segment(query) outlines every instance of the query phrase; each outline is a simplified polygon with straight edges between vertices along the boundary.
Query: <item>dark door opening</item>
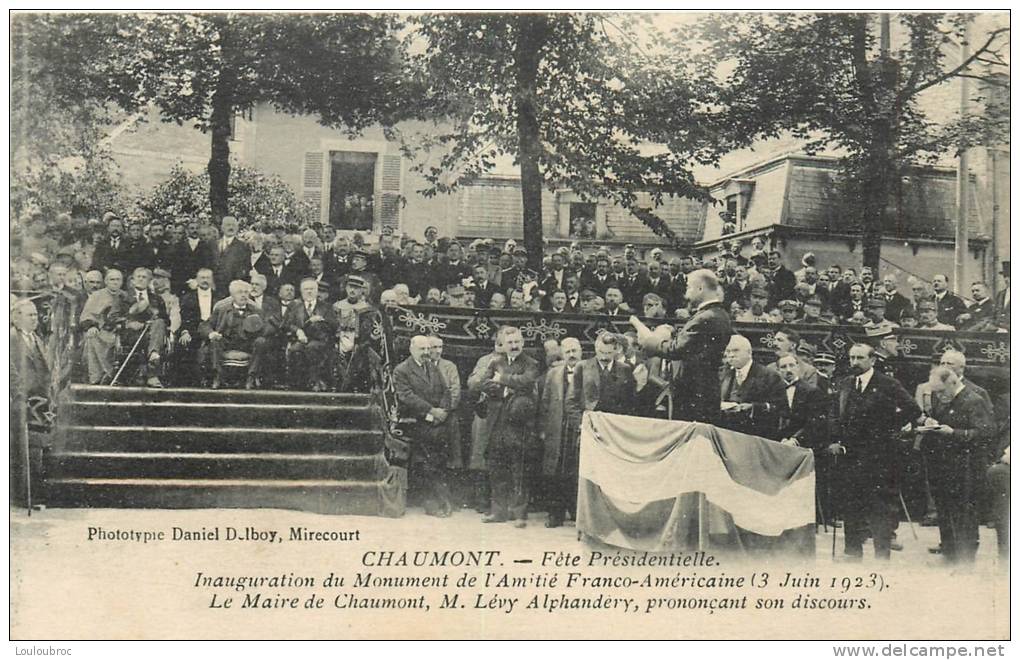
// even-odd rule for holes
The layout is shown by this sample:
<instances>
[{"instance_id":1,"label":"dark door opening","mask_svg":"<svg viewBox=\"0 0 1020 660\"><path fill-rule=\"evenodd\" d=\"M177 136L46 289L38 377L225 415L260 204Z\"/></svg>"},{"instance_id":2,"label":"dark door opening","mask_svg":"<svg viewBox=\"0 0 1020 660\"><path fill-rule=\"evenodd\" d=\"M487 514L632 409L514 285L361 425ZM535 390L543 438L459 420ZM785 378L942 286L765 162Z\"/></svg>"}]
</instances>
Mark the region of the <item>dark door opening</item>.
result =
<instances>
[{"instance_id":1,"label":"dark door opening","mask_svg":"<svg viewBox=\"0 0 1020 660\"><path fill-rule=\"evenodd\" d=\"M331 151L330 156L330 178L329 223L338 229L364 231L373 229L374 214L373 210L375 171L377 154L373 153L340 151Z\"/></svg>"}]
</instances>

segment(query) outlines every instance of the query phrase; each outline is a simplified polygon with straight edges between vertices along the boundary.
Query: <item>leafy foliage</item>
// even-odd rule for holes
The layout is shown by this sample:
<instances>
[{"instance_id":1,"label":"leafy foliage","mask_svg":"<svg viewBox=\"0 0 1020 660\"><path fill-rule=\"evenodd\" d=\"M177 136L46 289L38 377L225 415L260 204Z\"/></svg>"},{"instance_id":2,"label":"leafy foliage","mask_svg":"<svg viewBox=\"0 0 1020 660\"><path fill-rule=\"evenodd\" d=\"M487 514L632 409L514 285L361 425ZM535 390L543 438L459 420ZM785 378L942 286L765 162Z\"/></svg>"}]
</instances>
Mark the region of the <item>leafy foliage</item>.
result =
<instances>
[{"instance_id":1,"label":"leafy foliage","mask_svg":"<svg viewBox=\"0 0 1020 660\"><path fill-rule=\"evenodd\" d=\"M82 95L64 95L61 90L70 92L62 73L65 57L85 54L86 44L72 31L63 31L63 48L56 48L40 27L61 20L51 15L19 15L12 22L12 47L10 133L11 186L10 211L14 219L37 213L52 220L57 214L73 210L79 214L97 217L107 210L121 210L124 200L116 165L103 140L105 131L117 115L97 99Z\"/></svg>"},{"instance_id":2,"label":"leafy foliage","mask_svg":"<svg viewBox=\"0 0 1020 660\"><path fill-rule=\"evenodd\" d=\"M242 228L253 227L266 228L277 225L290 226L305 226L317 222L318 218L314 208L306 202L299 201L288 185L276 175L268 176L251 168L234 168L229 184L230 214L237 218ZM213 216L209 198L209 176L207 172L194 173L176 164L167 180L139 198L132 215L145 222L156 221L179 221L184 218L210 220Z\"/></svg>"},{"instance_id":3,"label":"leafy foliage","mask_svg":"<svg viewBox=\"0 0 1020 660\"><path fill-rule=\"evenodd\" d=\"M670 195L702 199L708 198L691 173L696 141L706 136L700 131L691 131L689 144L673 133L673 150L647 153L646 141L657 136L656 127L666 113L688 114L693 103L693 94L674 93L671 106L644 106L658 82L648 59L632 36L629 22L620 27L602 14L561 13L552 15L528 15L529 24L522 16L498 14L429 14L416 19L411 39L425 45L414 61L425 96L416 109L420 118L444 121L444 127L403 135L406 153L423 162L417 167L430 184L425 194L445 193L492 170L500 157L508 156L520 163L520 155L529 149L537 154L542 184L552 190L567 186L587 199L606 197L638 212L638 216L660 235L674 242L677 236L648 208L638 209L639 193L648 192L655 207ZM535 40L538 64L532 91L523 87L518 62L529 52L521 48L522 31L537 31L541 37ZM520 111L533 106L538 129L537 143L529 143L520 130ZM425 159L423 152L437 154L434 160ZM529 231L541 231L541 222Z\"/></svg>"},{"instance_id":4,"label":"leafy foliage","mask_svg":"<svg viewBox=\"0 0 1020 660\"><path fill-rule=\"evenodd\" d=\"M985 92L1005 84L997 70L1009 70L1000 52L1008 46L1008 27L993 29L972 40L972 53L967 62L959 63L959 45L973 16L961 14L897 14L888 17L889 47L883 48L879 14L712 14L691 28L677 31L671 37L678 56L688 61L688 72L673 85L686 87L688 79L696 80L710 109L702 120L717 127L722 138L714 145L723 152L788 132L804 140L808 153L829 147L843 152L840 177L845 205L850 212L848 223L864 228L865 264L877 267L882 229L895 224L889 216L904 167L954 153L962 146L993 144L1008 138L1008 114L984 97ZM983 80L973 98L975 107L985 109L966 118L937 122L922 102L927 91L960 76ZM681 120L671 123L668 130L684 137L687 128Z\"/></svg>"}]
</instances>

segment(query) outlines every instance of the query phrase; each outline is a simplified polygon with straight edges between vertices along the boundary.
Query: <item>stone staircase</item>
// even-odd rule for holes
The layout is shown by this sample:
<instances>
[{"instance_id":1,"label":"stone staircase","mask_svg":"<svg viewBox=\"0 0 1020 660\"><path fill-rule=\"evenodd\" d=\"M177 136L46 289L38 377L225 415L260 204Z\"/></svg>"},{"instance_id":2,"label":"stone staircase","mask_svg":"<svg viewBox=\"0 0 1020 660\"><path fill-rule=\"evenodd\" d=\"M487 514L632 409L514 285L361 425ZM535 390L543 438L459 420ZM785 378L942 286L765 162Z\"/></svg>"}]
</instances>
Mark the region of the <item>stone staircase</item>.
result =
<instances>
[{"instance_id":1,"label":"stone staircase","mask_svg":"<svg viewBox=\"0 0 1020 660\"><path fill-rule=\"evenodd\" d=\"M402 515L406 482L400 469L391 467L385 458L382 419L369 394L349 394L172 388L162 389L73 385L70 402L62 408L55 431L55 442L45 458L45 499L50 507L175 508L285 508L333 514Z\"/></svg>"}]
</instances>

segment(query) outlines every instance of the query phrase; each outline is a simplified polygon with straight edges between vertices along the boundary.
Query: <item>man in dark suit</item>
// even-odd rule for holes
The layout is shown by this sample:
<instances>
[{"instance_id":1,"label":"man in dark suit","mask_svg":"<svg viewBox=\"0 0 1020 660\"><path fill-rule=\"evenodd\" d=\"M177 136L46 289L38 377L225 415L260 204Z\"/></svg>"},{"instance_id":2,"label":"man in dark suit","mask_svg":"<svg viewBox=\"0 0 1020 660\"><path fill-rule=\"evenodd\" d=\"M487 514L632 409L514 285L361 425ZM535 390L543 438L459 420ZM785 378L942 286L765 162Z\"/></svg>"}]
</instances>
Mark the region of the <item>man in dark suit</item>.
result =
<instances>
[{"instance_id":1,"label":"man in dark suit","mask_svg":"<svg viewBox=\"0 0 1020 660\"><path fill-rule=\"evenodd\" d=\"M577 407L575 416L579 419L584 411L595 411L619 414L633 414L635 407L636 384L631 367L615 359L622 349L618 336L610 332L603 332L594 341L595 356L580 363L574 382L574 395L570 402Z\"/></svg>"},{"instance_id":2,"label":"man in dark suit","mask_svg":"<svg viewBox=\"0 0 1020 660\"><path fill-rule=\"evenodd\" d=\"M261 373L256 376L260 386L270 385L274 386L283 381L278 377L285 369L284 351L286 347L285 334L283 330L284 308L279 299L266 293L267 278L260 273L255 273L250 278L251 288L250 299L252 304L259 308L265 326L262 334L266 339L266 344L262 359Z\"/></svg>"},{"instance_id":3,"label":"man in dark suit","mask_svg":"<svg viewBox=\"0 0 1020 660\"><path fill-rule=\"evenodd\" d=\"M779 420L789 413L783 381L777 372L755 362L752 357L751 342L741 335L732 335L724 352L724 366L720 368L720 396L721 404L720 425L724 428L765 438L777 439Z\"/></svg>"},{"instance_id":4,"label":"man in dark suit","mask_svg":"<svg viewBox=\"0 0 1020 660\"><path fill-rule=\"evenodd\" d=\"M487 451L487 466L490 472L491 494L491 511L482 520L486 523L496 523L513 519L517 528L525 528L529 498L528 456L534 449L537 411L536 386L540 373L540 366L536 360L523 352L524 340L520 330L511 326L504 326L497 332L497 339L503 347L503 352L493 358L488 364L481 388L486 398L486 414L490 421Z\"/></svg>"},{"instance_id":5,"label":"man in dark suit","mask_svg":"<svg viewBox=\"0 0 1020 660\"><path fill-rule=\"evenodd\" d=\"M412 338L410 344L410 356L393 370L393 380L400 416L416 420L412 434L411 462L418 478L413 480L424 492L424 506L428 516L447 517L452 514L453 508L450 493L446 481L446 463L448 458L450 433L449 424L453 423L451 395L438 368L429 359L429 339L420 335Z\"/></svg>"},{"instance_id":6,"label":"man in dark suit","mask_svg":"<svg viewBox=\"0 0 1020 660\"><path fill-rule=\"evenodd\" d=\"M232 350L249 354L249 363L245 388L252 389L258 376L267 344L265 333L265 325L261 309L250 301L251 284L240 280L235 280L228 285L230 299L214 307L210 321L211 330L208 336L211 355L213 374L212 388L217 390L220 386L225 359Z\"/></svg>"},{"instance_id":7,"label":"man in dark suit","mask_svg":"<svg viewBox=\"0 0 1020 660\"><path fill-rule=\"evenodd\" d=\"M221 223L222 238L216 244L216 257L214 268L216 288L222 296L226 294L229 284L235 280L247 280L252 267L250 258L251 254L250 247L237 237L238 221L232 216L223 216Z\"/></svg>"},{"instance_id":8,"label":"man in dark suit","mask_svg":"<svg viewBox=\"0 0 1020 660\"><path fill-rule=\"evenodd\" d=\"M828 398L826 393L802 379L797 356L788 353L778 359L776 365L782 379L787 406L787 410L779 419L779 436L785 444L810 448L819 451L824 451L828 446L827 416L828 410Z\"/></svg>"},{"instance_id":9,"label":"man in dark suit","mask_svg":"<svg viewBox=\"0 0 1020 660\"><path fill-rule=\"evenodd\" d=\"M628 306L632 310L640 310L642 306L642 299L644 295L649 289L648 279L639 272L637 261L633 259L627 261L625 274L619 283L620 289L624 299Z\"/></svg>"},{"instance_id":10,"label":"man in dark suit","mask_svg":"<svg viewBox=\"0 0 1020 660\"><path fill-rule=\"evenodd\" d=\"M541 389L539 416L543 449L542 456L542 475L548 481L549 499L549 509L546 527L557 527L562 525L566 515L575 513L579 460L579 416L578 407L571 404L574 393L575 380L582 354L581 344L577 339L568 337L563 340L560 346L564 360L548 368Z\"/></svg>"},{"instance_id":11,"label":"man in dark suit","mask_svg":"<svg viewBox=\"0 0 1020 660\"><path fill-rule=\"evenodd\" d=\"M475 302L474 307L481 309L488 309L493 295L497 290L497 287L488 279L489 273L487 266L483 264L479 264L473 268L474 298Z\"/></svg>"},{"instance_id":12,"label":"man in dark suit","mask_svg":"<svg viewBox=\"0 0 1020 660\"><path fill-rule=\"evenodd\" d=\"M195 274L196 289L187 291L180 298L181 324L178 342L180 349L176 353L176 366L180 380L186 384L195 385L205 376L204 372L207 367L208 349L207 344L209 334L211 330L210 321L216 301L213 285L214 274L210 268L201 268Z\"/></svg>"},{"instance_id":13,"label":"man in dark suit","mask_svg":"<svg viewBox=\"0 0 1020 660\"><path fill-rule=\"evenodd\" d=\"M933 368L929 380L932 396L932 415L918 428L925 433L923 442L928 458L929 477L937 509L942 555L950 562L973 563L978 545L979 515L979 498L986 469L992 458L988 449L996 430L992 408L987 400L971 388L949 367Z\"/></svg>"},{"instance_id":14,"label":"man in dark suit","mask_svg":"<svg viewBox=\"0 0 1020 660\"><path fill-rule=\"evenodd\" d=\"M173 292L178 295L184 293L188 290L187 281L201 268L214 268L216 259L214 248L201 240L199 234L199 224L196 220L192 219L187 222L185 238L174 247L172 257L172 280Z\"/></svg>"},{"instance_id":15,"label":"man in dark suit","mask_svg":"<svg viewBox=\"0 0 1020 660\"><path fill-rule=\"evenodd\" d=\"M720 403L719 369L722 363L723 353L732 333L730 319L723 306L723 292L714 273L704 269L688 274L685 298L696 308L694 314L681 330L670 336L671 326L663 324L653 332L635 317L630 320L637 330L639 343L649 355L659 355L670 359L683 361L683 368L674 372L673 403L673 419L714 423L719 417Z\"/></svg>"},{"instance_id":16,"label":"man in dark suit","mask_svg":"<svg viewBox=\"0 0 1020 660\"><path fill-rule=\"evenodd\" d=\"M837 458L836 472L839 481L845 531L845 554L854 560L863 557L862 545L869 529L873 538L876 558L888 561L899 508L897 474L900 429L918 418L922 412L914 400L899 383L874 369L874 348L865 344L854 344L849 352L851 374L840 383L830 405L829 418L831 442L827 451Z\"/></svg>"},{"instance_id":17,"label":"man in dark suit","mask_svg":"<svg viewBox=\"0 0 1020 660\"><path fill-rule=\"evenodd\" d=\"M781 252L773 249L768 256L768 264L769 270L765 273L769 281L770 301L770 308L776 307L780 301L795 298L796 276L783 264Z\"/></svg>"},{"instance_id":18,"label":"man in dark suit","mask_svg":"<svg viewBox=\"0 0 1020 660\"><path fill-rule=\"evenodd\" d=\"M895 276L891 273L885 275L882 280L882 290L875 294L884 298L886 302L885 313L885 318L891 322L898 323L901 316L904 311L912 306L909 300L903 295L899 293Z\"/></svg>"},{"instance_id":19,"label":"man in dark suit","mask_svg":"<svg viewBox=\"0 0 1020 660\"><path fill-rule=\"evenodd\" d=\"M548 292L563 289L565 284L565 280L569 272L566 267L566 263L564 255L559 252L554 252L550 257L550 264L549 269L545 271L540 279L539 286L541 290Z\"/></svg>"},{"instance_id":20,"label":"man in dark suit","mask_svg":"<svg viewBox=\"0 0 1020 660\"><path fill-rule=\"evenodd\" d=\"M596 259L595 270L582 279L581 284L581 290L589 289L595 292L599 296L605 296L606 290L612 287L618 287L619 283L617 277L610 272L610 261L607 255L599 255Z\"/></svg>"},{"instance_id":21,"label":"man in dark suit","mask_svg":"<svg viewBox=\"0 0 1020 660\"><path fill-rule=\"evenodd\" d=\"M937 318L939 322L954 327L958 327L957 317L967 312L967 306L963 300L949 291L949 277L944 274L936 274L932 280L932 287L934 291L934 299L937 305Z\"/></svg>"},{"instance_id":22,"label":"man in dark suit","mask_svg":"<svg viewBox=\"0 0 1020 660\"><path fill-rule=\"evenodd\" d=\"M155 267L155 256L145 238L141 224L136 222L128 225L126 241L121 261L121 265L125 268L125 272L133 272L137 268L145 267L151 269Z\"/></svg>"},{"instance_id":23,"label":"man in dark suit","mask_svg":"<svg viewBox=\"0 0 1020 660\"><path fill-rule=\"evenodd\" d=\"M971 286L971 296L974 301L965 313L959 317L958 329L968 331L996 331L995 320L996 302L992 298L987 284L982 281L974 281Z\"/></svg>"},{"instance_id":24,"label":"man in dark suit","mask_svg":"<svg viewBox=\"0 0 1020 660\"><path fill-rule=\"evenodd\" d=\"M318 299L318 287L314 279L306 278L300 284L300 298L291 302L284 315L284 325L290 340L287 350L288 370L292 387L299 389L311 386L312 391L325 391L327 379L331 379L334 361L334 342L338 328L338 320L334 311L329 304Z\"/></svg>"},{"instance_id":25,"label":"man in dark suit","mask_svg":"<svg viewBox=\"0 0 1020 660\"><path fill-rule=\"evenodd\" d=\"M1003 261L1001 266L1000 273L1006 286L996 294L995 320L997 327L1008 329L1010 328L1010 261Z\"/></svg>"},{"instance_id":26,"label":"man in dark suit","mask_svg":"<svg viewBox=\"0 0 1020 660\"><path fill-rule=\"evenodd\" d=\"M118 217L112 217L107 224L107 237L97 244L92 259L91 268L105 272L112 268L125 272L125 258L129 241L123 235L123 223Z\"/></svg>"},{"instance_id":27,"label":"man in dark suit","mask_svg":"<svg viewBox=\"0 0 1020 660\"><path fill-rule=\"evenodd\" d=\"M290 284L297 288L301 278L297 269L285 264L285 252L282 246L275 246L269 250L269 262L261 272L267 278L266 293L277 297L281 284Z\"/></svg>"}]
</instances>

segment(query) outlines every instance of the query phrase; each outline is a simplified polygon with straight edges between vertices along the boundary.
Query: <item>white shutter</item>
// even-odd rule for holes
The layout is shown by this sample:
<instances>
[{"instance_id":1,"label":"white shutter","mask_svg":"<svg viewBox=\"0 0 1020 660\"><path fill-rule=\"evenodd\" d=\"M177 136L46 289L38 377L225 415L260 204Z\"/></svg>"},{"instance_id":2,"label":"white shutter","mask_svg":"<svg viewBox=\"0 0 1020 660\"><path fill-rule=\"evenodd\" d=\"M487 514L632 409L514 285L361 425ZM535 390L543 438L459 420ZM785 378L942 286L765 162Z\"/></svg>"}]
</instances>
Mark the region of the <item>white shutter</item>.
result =
<instances>
[{"instance_id":1,"label":"white shutter","mask_svg":"<svg viewBox=\"0 0 1020 660\"><path fill-rule=\"evenodd\" d=\"M374 223L377 229L381 232L383 228L390 227L394 232L398 232L400 228L401 192L403 161L401 156L380 154L377 170L374 209Z\"/></svg>"},{"instance_id":2,"label":"white shutter","mask_svg":"<svg viewBox=\"0 0 1020 660\"><path fill-rule=\"evenodd\" d=\"M326 154L322 152L306 152L304 157L302 175L302 200L311 204L316 210L320 222L328 222L327 207L325 200L327 188L325 158Z\"/></svg>"}]
</instances>

